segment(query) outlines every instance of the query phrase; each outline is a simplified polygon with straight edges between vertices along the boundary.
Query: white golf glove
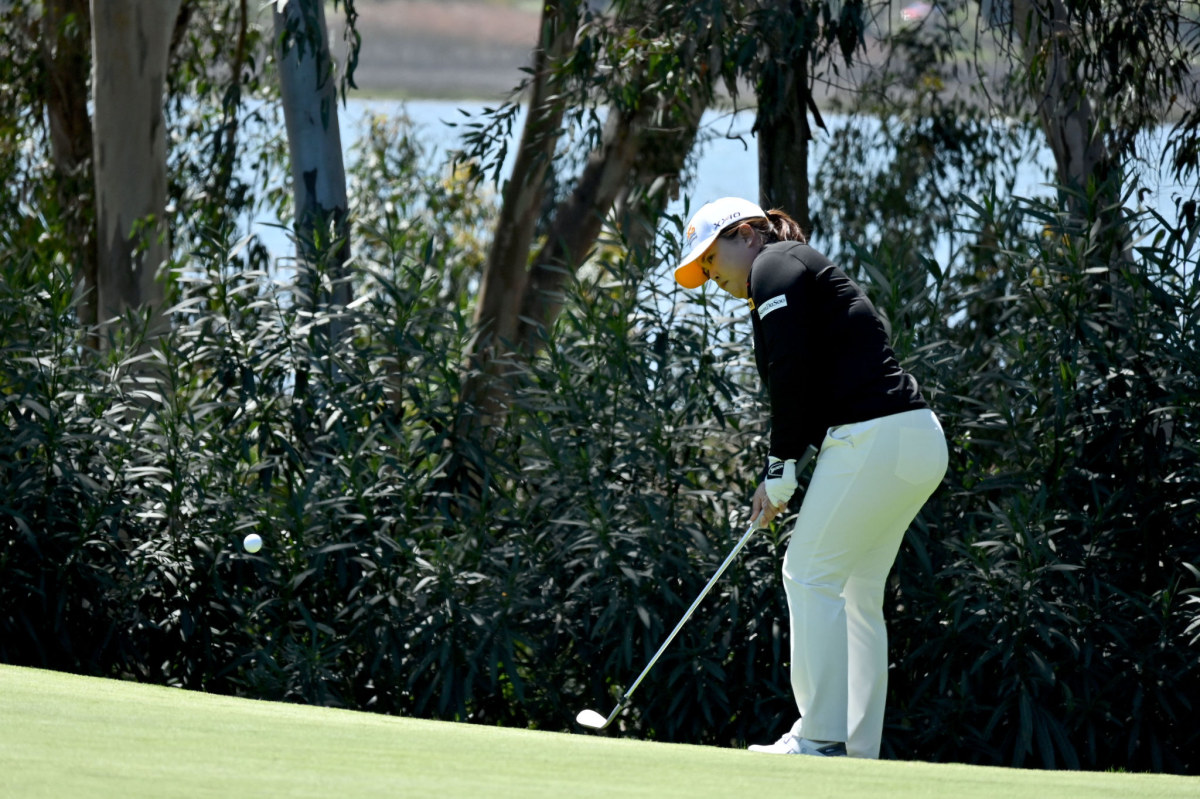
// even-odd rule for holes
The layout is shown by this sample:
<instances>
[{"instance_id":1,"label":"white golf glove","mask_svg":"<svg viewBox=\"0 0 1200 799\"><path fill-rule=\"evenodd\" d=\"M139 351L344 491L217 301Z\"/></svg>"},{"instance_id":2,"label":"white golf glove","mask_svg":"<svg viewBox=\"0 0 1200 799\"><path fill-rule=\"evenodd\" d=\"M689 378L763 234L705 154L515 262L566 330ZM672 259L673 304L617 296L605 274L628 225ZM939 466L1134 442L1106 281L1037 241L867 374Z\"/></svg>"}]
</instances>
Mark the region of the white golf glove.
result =
<instances>
[{"instance_id":1,"label":"white golf glove","mask_svg":"<svg viewBox=\"0 0 1200 799\"><path fill-rule=\"evenodd\" d=\"M789 459L784 461L774 456L769 456L765 485L767 496L772 505L777 508L781 508L786 505L797 488L796 467L796 459Z\"/></svg>"}]
</instances>

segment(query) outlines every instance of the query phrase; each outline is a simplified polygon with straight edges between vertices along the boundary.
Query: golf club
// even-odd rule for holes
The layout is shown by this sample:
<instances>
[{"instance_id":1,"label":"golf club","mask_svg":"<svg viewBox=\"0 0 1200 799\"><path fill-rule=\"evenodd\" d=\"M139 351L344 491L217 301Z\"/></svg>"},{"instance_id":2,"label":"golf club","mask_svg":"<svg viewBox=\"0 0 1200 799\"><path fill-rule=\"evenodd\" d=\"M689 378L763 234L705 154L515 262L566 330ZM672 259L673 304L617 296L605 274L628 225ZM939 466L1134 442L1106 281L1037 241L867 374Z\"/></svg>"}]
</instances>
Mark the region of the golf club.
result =
<instances>
[{"instance_id":1,"label":"golf club","mask_svg":"<svg viewBox=\"0 0 1200 799\"><path fill-rule=\"evenodd\" d=\"M617 705L607 717L591 709L585 709L578 714L576 720L581 726L596 730L603 730L611 723L622 709L628 704L630 697L692 615L702 601L758 528L762 515L751 522L750 526L689 608L677 625L633 684L624 694ZM796 469L797 479L817 452L816 448L810 445L798 463Z\"/></svg>"}]
</instances>

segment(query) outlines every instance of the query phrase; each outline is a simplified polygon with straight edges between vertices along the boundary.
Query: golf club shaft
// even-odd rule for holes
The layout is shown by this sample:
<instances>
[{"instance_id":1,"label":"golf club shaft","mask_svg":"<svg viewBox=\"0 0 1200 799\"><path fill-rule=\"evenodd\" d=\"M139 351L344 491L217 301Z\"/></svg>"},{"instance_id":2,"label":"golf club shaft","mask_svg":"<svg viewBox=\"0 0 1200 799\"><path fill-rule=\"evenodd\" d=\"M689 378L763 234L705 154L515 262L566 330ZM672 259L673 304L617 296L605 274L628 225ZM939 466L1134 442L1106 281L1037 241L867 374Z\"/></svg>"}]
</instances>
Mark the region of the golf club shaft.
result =
<instances>
[{"instance_id":1,"label":"golf club shaft","mask_svg":"<svg viewBox=\"0 0 1200 799\"><path fill-rule=\"evenodd\" d=\"M625 693L621 702L622 706L635 690L692 615L699 605L758 528L759 521L762 517L761 515L751 523L749 528L695 600L682 618L637 679Z\"/></svg>"},{"instance_id":2,"label":"golf club shaft","mask_svg":"<svg viewBox=\"0 0 1200 799\"><path fill-rule=\"evenodd\" d=\"M624 694L617 707L609 716L608 721L627 703L630 697L664 652L724 572L740 552L758 527L760 521L766 509L756 518L696 599L637 679ZM818 454L817 449L810 445L797 464L794 472L798 479L808 463Z\"/></svg>"}]
</instances>

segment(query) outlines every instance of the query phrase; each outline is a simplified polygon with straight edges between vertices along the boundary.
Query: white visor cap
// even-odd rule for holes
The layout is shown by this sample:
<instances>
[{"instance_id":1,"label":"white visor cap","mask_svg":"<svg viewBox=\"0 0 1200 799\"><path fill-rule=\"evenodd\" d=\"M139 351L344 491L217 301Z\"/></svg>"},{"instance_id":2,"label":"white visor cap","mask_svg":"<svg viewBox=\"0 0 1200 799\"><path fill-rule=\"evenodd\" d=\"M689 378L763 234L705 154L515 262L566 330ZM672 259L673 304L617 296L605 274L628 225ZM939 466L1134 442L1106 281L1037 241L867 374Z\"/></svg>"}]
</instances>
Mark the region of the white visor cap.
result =
<instances>
[{"instance_id":1,"label":"white visor cap","mask_svg":"<svg viewBox=\"0 0 1200 799\"><path fill-rule=\"evenodd\" d=\"M688 224L684 244L684 253L675 272L676 281L685 288L697 288L707 280L702 273L697 259L704 253L723 230L742 221L755 218L766 218L767 214L756 204L737 197L725 197L706 204L695 213Z\"/></svg>"}]
</instances>

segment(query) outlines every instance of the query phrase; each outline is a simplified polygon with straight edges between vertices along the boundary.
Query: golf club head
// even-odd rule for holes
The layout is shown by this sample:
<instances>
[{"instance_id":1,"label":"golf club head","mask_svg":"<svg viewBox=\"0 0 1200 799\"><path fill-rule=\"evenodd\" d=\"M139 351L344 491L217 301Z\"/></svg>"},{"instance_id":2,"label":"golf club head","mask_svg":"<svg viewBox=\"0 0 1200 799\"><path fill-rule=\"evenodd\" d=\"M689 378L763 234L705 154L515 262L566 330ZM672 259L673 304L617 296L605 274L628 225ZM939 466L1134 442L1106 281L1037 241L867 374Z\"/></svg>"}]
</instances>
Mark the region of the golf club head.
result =
<instances>
[{"instance_id":1,"label":"golf club head","mask_svg":"<svg viewBox=\"0 0 1200 799\"><path fill-rule=\"evenodd\" d=\"M586 710L582 711L577 715L576 720L580 725L597 731L602 730L611 724L616 717L627 704L629 700L629 693L628 691L607 718L592 710Z\"/></svg>"},{"instance_id":2,"label":"golf club head","mask_svg":"<svg viewBox=\"0 0 1200 799\"><path fill-rule=\"evenodd\" d=\"M580 712L577 716L576 721L582 726L597 730L601 730L605 728L611 720L611 716L607 719L596 711L588 709Z\"/></svg>"}]
</instances>

